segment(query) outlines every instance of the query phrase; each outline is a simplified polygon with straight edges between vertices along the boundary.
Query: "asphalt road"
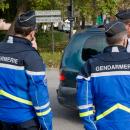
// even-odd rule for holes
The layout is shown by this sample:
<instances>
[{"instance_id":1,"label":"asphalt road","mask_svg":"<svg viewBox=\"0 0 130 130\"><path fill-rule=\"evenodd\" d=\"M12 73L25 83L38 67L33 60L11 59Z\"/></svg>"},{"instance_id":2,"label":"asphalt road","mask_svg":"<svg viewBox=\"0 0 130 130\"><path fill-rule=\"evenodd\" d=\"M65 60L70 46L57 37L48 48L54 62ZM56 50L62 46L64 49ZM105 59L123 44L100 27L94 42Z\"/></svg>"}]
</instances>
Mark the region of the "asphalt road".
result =
<instances>
[{"instance_id":1,"label":"asphalt road","mask_svg":"<svg viewBox=\"0 0 130 130\"><path fill-rule=\"evenodd\" d=\"M56 89L58 88L58 84L59 84L58 78L59 74L58 69L57 70L55 69L50 69L48 70L47 71L48 85L50 98L51 102L52 109L54 118L53 119L53 126L54 130L84 130L79 118L78 117L78 113L77 115L76 111L70 110L61 106L58 102L57 99Z\"/></svg>"}]
</instances>

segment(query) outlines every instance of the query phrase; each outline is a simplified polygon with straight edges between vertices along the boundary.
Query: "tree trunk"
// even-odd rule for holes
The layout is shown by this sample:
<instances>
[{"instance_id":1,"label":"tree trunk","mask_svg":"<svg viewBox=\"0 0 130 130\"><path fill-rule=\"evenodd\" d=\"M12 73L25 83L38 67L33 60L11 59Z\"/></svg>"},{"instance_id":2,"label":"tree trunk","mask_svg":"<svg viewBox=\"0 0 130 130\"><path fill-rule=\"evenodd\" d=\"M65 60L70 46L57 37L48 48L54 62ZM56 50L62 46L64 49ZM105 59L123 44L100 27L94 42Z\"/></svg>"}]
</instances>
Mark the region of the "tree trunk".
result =
<instances>
[{"instance_id":1,"label":"tree trunk","mask_svg":"<svg viewBox=\"0 0 130 130\"><path fill-rule=\"evenodd\" d=\"M92 4L93 12L92 17L93 25L96 25L96 16L97 18L96 13L97 15L96 10L96 0L92 0Z\"/></svg>"},{"instance_id":2,"label":"tree trunk","mask_svg":"<svg viewBox=\"0 0 130 130\"><path fill-rule=\"evenodd\" d=\"M81 18L82 22L81 29L84 29L85 27L85 18L82 14Z\"/></svg>"},{"instance_id":3,"label":"tree trunk","mask_svg":"<svg viewBox=\"0 0 130 130\"><path fill-rule=\"evenodd\" d=\"M14 27L15 21L18 15L19 15L23 12L27 11L29 9L28 5L29 7L29 1L27 0L17 0L17 13L15 17L13 22L12 23L10 28L7 33L7 35L14 35L15 31L14 33Z\"/></svg>"},{"instance_id":4,"label":"tree trunk","mask_svg":"<svg viewBox=\"0 0 130 130\"><path fill-rule=\"evenodd\" d=\"M80 19L78 15L76 18L75 27L77 31L80 31L81 30L80 25Z\"/></svg>"}]
</instances>

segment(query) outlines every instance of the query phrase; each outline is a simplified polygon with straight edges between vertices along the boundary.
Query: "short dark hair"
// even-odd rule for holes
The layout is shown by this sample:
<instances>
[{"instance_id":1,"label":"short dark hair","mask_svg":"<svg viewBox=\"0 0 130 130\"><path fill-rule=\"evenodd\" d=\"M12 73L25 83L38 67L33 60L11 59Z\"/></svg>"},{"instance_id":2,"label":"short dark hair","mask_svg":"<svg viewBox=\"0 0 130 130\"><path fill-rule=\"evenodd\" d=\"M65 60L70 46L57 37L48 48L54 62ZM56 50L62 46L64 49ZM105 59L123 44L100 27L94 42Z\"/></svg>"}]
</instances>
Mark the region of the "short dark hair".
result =
<instances>
[{"instance_id":1,"label":"short dark hair","mask_svg":"<svg viewBox=\"0 0 130 130\"><path fill-rule=\"evenodd\" d=\"M120 33L119 33L112 37L106 37L106 40L109 45L114 45L120 43L123 39L126 34L127 37L127 32L125 31Z\"/></svg>"},{"instance_id":2,"label":"short dark hair","mask_svg":"<svg viewBox=\"0 0 130 130\"><path fill-rule=\"evenodd\" d=\"M14 30L16 34L20 34L24 36L30 35L29 34L30 32L34 30L34 29L33 25L32 27L24 27L20 26L17 24L18 25L15 24Z\"/></svg>"},{"instance_id":3,"label":"short dark hair","mask_svg":"<svg viewBox=\"0 0 130 130\"><path fill-rule=\"evenodd\" d=\"M123 20L121 21L125 24L129 24L130 23L130 19L125 19L127 20Z\"/></svg>"}]
</instances>

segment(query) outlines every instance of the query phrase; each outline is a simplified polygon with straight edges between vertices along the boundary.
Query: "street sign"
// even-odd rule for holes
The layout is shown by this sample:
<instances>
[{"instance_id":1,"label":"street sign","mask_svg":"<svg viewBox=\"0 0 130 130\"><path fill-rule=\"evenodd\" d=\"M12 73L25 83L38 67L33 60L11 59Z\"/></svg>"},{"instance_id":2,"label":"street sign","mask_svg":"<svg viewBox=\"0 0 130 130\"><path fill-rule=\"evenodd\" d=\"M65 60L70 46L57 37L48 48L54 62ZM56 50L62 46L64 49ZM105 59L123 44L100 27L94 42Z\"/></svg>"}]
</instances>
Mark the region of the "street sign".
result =
<instances>
[{"instance_id":1,"label":"street sign","mask_svg":"<svg viewBox=\"0 0 130 130\"><path fill-rule=\"evenodd\" d=\"M36 10L35 12L36 16L61 16L61 11L59 10Z\"/></svg>"},{"instance_id":2,"label":"street sign","mask_svg":"<svg viewBox=\"0 0 130 130\"><path fill-rule=\"evenodd\" d=\"M36 23L51 23L51 24L56 22L56 23L61 21L61 11L59 10L37 10L35 11L36 19ZM54 50L55 52L54 43L54 39L53 26L52 27L52 47L53 57L54 55ZM54 57L53 60L54 62Z\"/></svg>"},{"instance_id":3,"label":"street sign","mask_svg":"<svg viewBox=\"0 0 130 130\"><path fill-rule=\"evenodd\" d=\"M60 22L61 21L61 17L36 17L36 22L39 23L51 23Z\"/></svg>"},{"instance_id":4,"label":"street sign","mask_svg":"<svg viewBox=\"0 0 130 130\"><path fill-rule=\"evenodd\" d=\"M61 20L61 11L59 10L36 10L35 12L36 18L36 22L39 23L51 23L60 22Z\"/></svg>"}]
</instances>

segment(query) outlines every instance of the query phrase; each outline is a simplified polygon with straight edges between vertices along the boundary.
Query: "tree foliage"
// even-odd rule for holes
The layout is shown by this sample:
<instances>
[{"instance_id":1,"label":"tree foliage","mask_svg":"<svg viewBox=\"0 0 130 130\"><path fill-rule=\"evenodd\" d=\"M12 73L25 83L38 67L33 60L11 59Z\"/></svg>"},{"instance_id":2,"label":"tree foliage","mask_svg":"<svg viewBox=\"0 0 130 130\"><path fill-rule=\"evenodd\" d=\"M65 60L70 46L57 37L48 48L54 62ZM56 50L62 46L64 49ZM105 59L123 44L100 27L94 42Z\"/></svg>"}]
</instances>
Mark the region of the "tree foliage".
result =
<instances>
[{"instance_id":1,"label":"tree foliage","mask_svg":"<svg viewBox=\"0 0 130 130\"><path fill-rule=\"evenodd\" d=\"M74 4L74 13L75 17L76 17L80 20L86 19L88 21L95 21L96 16L97 16L102 13L103 14L105 14L109 16L115 15L115 13L119 10L123 9L130 8L130 0L73 0ZM0 0L0 10L5 12L6 13L5 10L9 10L12 7L16 7L18 12L20 12L19 10L23 11L27 10L31 8L31 9L42 10L49 10L58 9L62 11L62 15L63 17L67 17L67 7L69 4L69 0ZM9 16L9 12L8 11L8 15L4 15L7 16ZM11 2L14 1L16 2ZM11 11L10 13L12 13ZM16 5L18 6L15 6Z\"/></svg>"},{"instance_id":2,"label":"tree foliage","mask_svg":"<svg viewBox=\"0 0 130 130\"><path fill-rule=\"evenodd\" d=\"M112 15L116 13L118 5L118 1L120 0L103 0L99 1L101 0L97 0L97 4L98 8L99 11L105 14L111 14Z\"/></svg>"},{"instance_id":3,"label":"tree foliage","mask_svg":"<svg viewBox=\"0 0 130 130\"><path fill-rule=\"evenodd\" d=\"M126 9L130 8L130 0L119 0L118 5L118 10Z\"/></svg>"},{"instance_id":4,"label":"tree foliage","mask_svg":"<svg viewBox=\"0 0 130 130\"><path fill-rule=\"evenodd\" d=\"M6 11L4 10L9 8L9 3L4 0L1 0L0 3L0 8L2 11Z\"/></svg>"}]
</instances>

